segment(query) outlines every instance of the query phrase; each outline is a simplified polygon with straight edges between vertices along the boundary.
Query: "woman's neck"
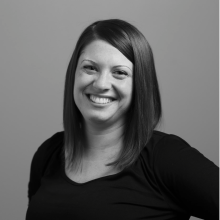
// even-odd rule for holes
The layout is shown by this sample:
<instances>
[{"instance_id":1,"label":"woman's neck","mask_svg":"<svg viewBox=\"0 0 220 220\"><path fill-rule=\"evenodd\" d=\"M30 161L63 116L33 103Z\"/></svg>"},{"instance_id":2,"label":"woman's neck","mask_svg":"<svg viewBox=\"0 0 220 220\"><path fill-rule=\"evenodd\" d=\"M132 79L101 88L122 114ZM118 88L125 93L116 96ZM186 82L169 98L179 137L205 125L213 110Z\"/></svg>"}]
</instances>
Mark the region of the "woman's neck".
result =
<instances>
[{"instance_id":1,"label":"woman's neck","mask_svg":"<svg viewBox=\"0 0 220 220\"><path fill-rule=\"evenodd\" d=\"M92 161L102 161L115 160L121 149L123 141L123 137L124 125L120 124L112 126L108 126L104 127L105 126L94 126L90 124L86 124L85 127L86 140L87 146L87 150L85 156L86 159Z\"/></svg>"}]
</instances>

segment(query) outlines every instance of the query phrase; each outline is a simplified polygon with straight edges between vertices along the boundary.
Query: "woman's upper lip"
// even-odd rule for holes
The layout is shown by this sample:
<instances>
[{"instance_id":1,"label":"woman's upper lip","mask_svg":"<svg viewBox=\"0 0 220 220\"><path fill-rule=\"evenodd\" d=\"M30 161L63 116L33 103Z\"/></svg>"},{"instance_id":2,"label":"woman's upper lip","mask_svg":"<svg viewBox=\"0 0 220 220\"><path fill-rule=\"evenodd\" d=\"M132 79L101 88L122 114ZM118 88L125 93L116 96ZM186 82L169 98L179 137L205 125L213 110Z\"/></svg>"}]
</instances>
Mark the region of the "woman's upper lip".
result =
<instances>
[{"instance_id":1,"label":"woman's upper lip","mask_svg":"<svg viewBox=\"0 0 220 220\"><path fill-rule=\"evenodd\" d=\"M86 95L93 95L100 98L104 98L115 99L113 100L117 99L113 97L108 95L104 95L91 93L87 93Z\"/></svg>"}]
</instances>

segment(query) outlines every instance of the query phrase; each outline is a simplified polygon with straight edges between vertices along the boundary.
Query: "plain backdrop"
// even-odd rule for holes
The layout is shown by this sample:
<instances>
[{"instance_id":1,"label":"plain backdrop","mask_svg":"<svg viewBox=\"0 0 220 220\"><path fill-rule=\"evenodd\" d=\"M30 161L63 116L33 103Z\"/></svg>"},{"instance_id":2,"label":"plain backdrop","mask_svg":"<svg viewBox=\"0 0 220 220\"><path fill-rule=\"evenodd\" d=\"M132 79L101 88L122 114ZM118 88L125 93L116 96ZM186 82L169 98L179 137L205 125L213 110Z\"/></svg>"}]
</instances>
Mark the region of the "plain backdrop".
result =
<instances>
[{"instance_id":1,"label":"plain backdrop","mask_svg":"<svg viewBox=\"0 0 220 220\"><path fill-rule=\"evenodd\" d=\"M84 28L96 20L114 18L123 19L133 24L145 35L153 50L158 78L160 86L163 106L163 121L160 130L164 132L178 135L187 141L191 146L196 148L216 164L218 164L218 46L218 0L113 0L109 1L101 0L80 1L68 0L39 0L35 1L25 0L1 0L0 5L0 186L0 219L7 220L21 220L25 218L27 207L27 187L29 179L30 164L33 156L40 144L56 132L63 130L62 121L62 113L64 82L67 67L77 39Z\"/></svg>"}]
</instances>

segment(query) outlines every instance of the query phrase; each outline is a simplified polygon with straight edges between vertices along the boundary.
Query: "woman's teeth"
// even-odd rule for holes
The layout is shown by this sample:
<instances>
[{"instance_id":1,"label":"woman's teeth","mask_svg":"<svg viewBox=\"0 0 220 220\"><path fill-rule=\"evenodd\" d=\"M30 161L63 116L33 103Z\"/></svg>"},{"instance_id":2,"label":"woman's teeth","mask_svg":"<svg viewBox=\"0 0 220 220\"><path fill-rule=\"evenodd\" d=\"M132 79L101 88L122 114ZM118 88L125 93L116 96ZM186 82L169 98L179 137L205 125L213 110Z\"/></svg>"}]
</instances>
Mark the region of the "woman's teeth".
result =
<instances>
[{"instance_id":1,"label":"woman's teeth","mask_svg":"<svg viewBox=\"0 0 220 220\"><path fill-rule=\"evenodd\" d=\"M96 103L99 104L106 104L112 102L113 100L109 98L102 98L92 95L89 96L90 100L91 100Z\"/></svg>"}]
</instances>

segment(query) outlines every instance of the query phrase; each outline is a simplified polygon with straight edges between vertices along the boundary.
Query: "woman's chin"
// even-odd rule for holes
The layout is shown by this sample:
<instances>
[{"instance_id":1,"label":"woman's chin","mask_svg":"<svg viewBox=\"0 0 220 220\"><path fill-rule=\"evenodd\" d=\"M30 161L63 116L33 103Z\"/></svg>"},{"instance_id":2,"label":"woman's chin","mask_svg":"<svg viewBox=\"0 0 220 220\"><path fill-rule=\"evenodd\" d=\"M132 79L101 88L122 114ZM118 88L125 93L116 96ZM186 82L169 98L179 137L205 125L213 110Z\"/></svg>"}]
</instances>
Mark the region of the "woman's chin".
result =
<instances>
[{"instance_id":1,"label":"woman's chin","mask_svg":"<svg viewBox=\"0 0 220 220\"><path fill-rule=\"evenodd\" d=\"M107 124L111 121L109 117L104 117L98 116L100 117L90 117L89 120L86 121L89 121L90 123L99 124L104 124L102 125Z\"/></svg>"}]
</instances>

